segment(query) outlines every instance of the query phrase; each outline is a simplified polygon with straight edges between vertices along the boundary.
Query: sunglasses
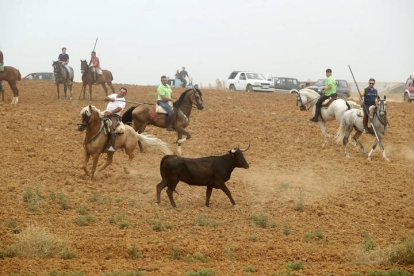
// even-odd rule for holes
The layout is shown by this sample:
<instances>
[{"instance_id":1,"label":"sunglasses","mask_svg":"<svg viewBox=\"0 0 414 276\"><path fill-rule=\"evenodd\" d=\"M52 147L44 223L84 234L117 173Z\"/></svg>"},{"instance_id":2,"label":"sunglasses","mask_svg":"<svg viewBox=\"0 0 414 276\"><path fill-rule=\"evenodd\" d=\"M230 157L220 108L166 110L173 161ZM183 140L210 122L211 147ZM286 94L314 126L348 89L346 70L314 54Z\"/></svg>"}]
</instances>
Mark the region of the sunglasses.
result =
<instances>
[{"instance_id":1,"label":"sunglasses","mask_svg":"<svg viewBox=\"0 0 414 276\"><path fill-rule=\"evenodd\" d=\"M371 82L368 84L372 85L376 84Z\"/></svg>"}]
</instances>

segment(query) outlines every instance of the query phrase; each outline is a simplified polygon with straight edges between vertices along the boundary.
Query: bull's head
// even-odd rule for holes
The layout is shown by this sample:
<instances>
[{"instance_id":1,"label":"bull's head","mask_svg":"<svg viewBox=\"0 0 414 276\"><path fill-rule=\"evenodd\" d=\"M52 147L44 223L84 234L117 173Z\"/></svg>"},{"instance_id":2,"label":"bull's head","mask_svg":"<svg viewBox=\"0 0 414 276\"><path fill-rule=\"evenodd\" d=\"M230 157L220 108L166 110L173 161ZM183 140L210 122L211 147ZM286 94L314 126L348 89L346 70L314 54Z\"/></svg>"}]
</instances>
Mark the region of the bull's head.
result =
<instances>
[{"instance_id":1,"label":"bull's head","mask_svg":"<svg viewBox=\"0 0 414 276\"><path fill-rule=\"evenodd\" d=\"M248 169L249 167L249 165L245 158L243 154L243 152L247 151L250 147L250 143L247 148L243 150L238 147L235 148L229 151L229 153L233 156L234 160L234 164L236 168L237 167Z\"/></svg>"}]
</instances>

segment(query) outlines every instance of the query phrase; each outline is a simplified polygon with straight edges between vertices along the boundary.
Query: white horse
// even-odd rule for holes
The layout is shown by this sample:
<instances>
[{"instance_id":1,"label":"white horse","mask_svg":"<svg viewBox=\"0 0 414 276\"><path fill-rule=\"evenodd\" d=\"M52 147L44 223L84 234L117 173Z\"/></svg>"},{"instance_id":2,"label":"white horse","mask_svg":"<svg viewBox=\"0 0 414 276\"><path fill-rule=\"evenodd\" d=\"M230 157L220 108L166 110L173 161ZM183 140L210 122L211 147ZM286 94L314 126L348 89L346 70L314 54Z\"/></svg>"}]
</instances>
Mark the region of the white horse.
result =
<instances>
[{"instance_id":1,"label":"white horse","mask_svg":"<svg viewBox=\"0 0 414 276\"><path fill-rule=\"evenodd\" d=\"M325 146L328 141L327 139L329 136L326 131L325 122L336 119L339 123L340 122L344 113L352 107L357 104L353 102L349 103L343 99L339 98L335 100L327 107L322 106L321 111L321 116L323 120L319 120L318 122L324 142L321 146ZM312 107L313 107L312 116L315 114L315 105L320 96L317 92L313 90L308 88L304 88L299 90L293 89L289 92L292 94L296 94L297 98L297 104L301 111L305 111Z\"/></svg>"},{"instance_id":2,"label":"white horse","mask_svg":"<svg viewBox=\"0 0 414 276\"><path fill-rule=\"evenodd\" d=\"M342 143L345 153L346 158L350 158L347 148L349 137L352 129L356 129L356 133L353 137L356 143L359 147L361 152L365 152L364 148L358 139L363 132L363 114L360 110L352 109L345 112L343 116L339 127L335 136L336 143ZM369 118L373 127L374 133L376 139L372 146L367 159L371 161L371 156L377 145L380 144L382 151L383 160L390 161L386 156L383 144L382 143L382 139L385 133L388 122L387 119L386 99L385 95L383 101L378 97L375 105L370 107L369 112Z\"/></svg>"}]
</instances>

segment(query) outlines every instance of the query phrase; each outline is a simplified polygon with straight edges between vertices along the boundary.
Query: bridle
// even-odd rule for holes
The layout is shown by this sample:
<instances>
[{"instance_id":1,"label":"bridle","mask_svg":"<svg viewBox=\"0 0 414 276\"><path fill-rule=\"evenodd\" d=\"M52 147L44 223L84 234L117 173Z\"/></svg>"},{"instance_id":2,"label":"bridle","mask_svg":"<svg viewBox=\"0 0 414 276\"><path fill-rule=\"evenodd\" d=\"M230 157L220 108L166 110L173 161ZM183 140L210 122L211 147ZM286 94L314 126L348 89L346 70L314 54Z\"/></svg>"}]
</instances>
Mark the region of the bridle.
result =
<instances>
[{"instance_id":1,"label":"bridle","mask_svg":"<svg viewBox=\"0 0 414 276\"><path fill-rule=\"evenodd\" d=\"M299 107L301 111L305 111L309 110L312 106L311 104L316 100L318 99L318 97L314 99L313 100L308 102L305 104L303 103L302 98L299 91L298 93L297 91L297 97L296 106L300 106ZM308 105L310 106L307 106Z\"/></svg>"},{"instance_id":2,"label":"bridle","mask_svg":"<svg viewBox=\"0 0 414 276\"><path fill-rule=\"evenodd\" d=\"M387 124L389 125L387 118L386 102L383 98L383 100L379 100L379 104L375 107L374 114L374 116L376 116L382 125L386 128Z\"/></svg>"},{"instance_id":3,"label":"bridle","mask_svg":"<svg viewBox=\"0 0 414 276\"><path fill-rule=\"evenodd\" d=\"M198 92L195 88L191 89L193 90L193 96L195 99L195 103L196 101L195 106L193 102L192 105L194 107L195 107L200 110L201 109L203 108L202 97L199 91Z\"/></svg>"},{"instance_id":4,"label":"bridle","mask_svg":"<svg viewBox=\"0 0 414 276\"><path fill-rule=\"evenodd\" d=\"M85 111L82 115L82 122L77 124L78 125L78 129L81 131L85 130L89 124L89 123L91 119L92 115L89 115L89 116L85 113L88 111ZM101 121L101 125L99 130L91 139L87 140L85 135L84 143L83 144L85 148L86 146L86 145L92 142L97 139L100 134L104 129L104 124L102 119Z\"/></svg>"}]
</instances>

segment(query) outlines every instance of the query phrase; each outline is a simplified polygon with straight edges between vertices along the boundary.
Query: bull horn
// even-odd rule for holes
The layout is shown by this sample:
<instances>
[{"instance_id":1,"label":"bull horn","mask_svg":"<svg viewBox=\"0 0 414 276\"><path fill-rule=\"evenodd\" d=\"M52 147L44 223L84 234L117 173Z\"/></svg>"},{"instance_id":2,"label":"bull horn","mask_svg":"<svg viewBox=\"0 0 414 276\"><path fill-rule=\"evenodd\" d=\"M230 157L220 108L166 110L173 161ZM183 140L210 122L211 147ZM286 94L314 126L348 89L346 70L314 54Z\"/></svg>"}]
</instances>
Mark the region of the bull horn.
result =
<instances>
[{"instance_id":1,"label":"bull horn","mask_svg":"<svg viewBox=\"0 0 414 276\"><path fill-rule=\"evenodd\" d=\"M245 152L246 151L250 148L250 143L247 148L243 150L241 148L240 150L241 152Z\"/></svg>"}]
</instances>

